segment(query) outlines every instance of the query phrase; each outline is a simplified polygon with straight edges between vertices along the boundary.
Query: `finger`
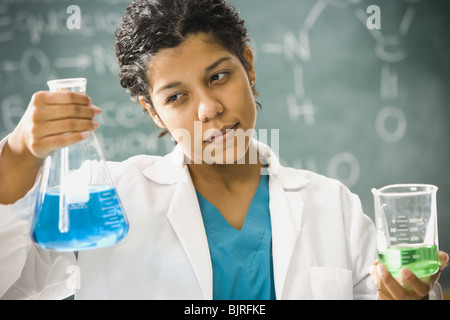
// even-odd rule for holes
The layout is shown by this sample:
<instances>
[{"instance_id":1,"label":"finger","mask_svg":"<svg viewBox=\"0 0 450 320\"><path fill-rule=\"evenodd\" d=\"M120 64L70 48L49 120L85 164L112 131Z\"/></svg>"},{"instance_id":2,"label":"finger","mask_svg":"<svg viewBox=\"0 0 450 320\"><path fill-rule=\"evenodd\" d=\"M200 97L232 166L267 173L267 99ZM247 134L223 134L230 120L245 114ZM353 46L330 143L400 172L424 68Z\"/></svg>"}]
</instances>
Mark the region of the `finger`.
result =
<instances>
[{"instance_id":1,"label":"finger","mask_svg":"<svg viewBox=\"0 0 450 320\"><path fill-rule=\"evenodd\" d=\"M377 267L377 271L379 275L381 284L383 289L387 292L386 293L390 295L393 299L400 300L404 299L406 297L406 293L404 288L394 279L384 264L378 264Z\"/></svg>"},{"instance_id":2,"label":"finger","mask_svg":"<svg viewBox=\"0 0 450 320\"><path fill-rule=\"evenodd\" d=\"M95 105L91 105L91 107L93 110L95 114L96 115L100 114L102 111L99 107Z\"/></svg>"},{"instance_id":3,"label":"finger","mask_svg":"<svg viewBox=\"0 0 450 320\"><path fill-rule=\"evenodd\" d=\"M81 132L75 132L63 135L57 135L49 136L34 142L31 149L32 154L39 158L43 158L44 157L54 150L63 147L79 142L87 138L90 134L86 131Z\"/></svg>"},{"instance_id":4,"label":"finger","mask_svg":"<svg viewBox=\"0 0 450 320\"><path fill-rule=\"evenodd\" d=\"M60 119L69 118L88 119L92 119L102 111L98 107L91 105L92 106L83 105L72 104L68 105L49 105L44 107L45 110L39 110L39 112L34 115L34 122L42 122Z\"/></svg>"},{"instance_id":5,"label":"finger","mask_svg":"<svg viewBox=\"0 0 450 320\"><path fill-rule=\"evenodd\" d=\"M377 270L378 261L375 261L370 267L369 272L370 274L373 287L377 290L378 294L378 298L382 299L383 300L392 300L392 297L388 294L386 290L382 288L381 281L378 273Z\"/></svg>"},{"instance_id":6,"label":"finger","mask_svg":"<svg viewBox=\"0 0 450 320\"><path fill-rule=\"evenodd\" d=\"M82 132L75 132L64 135L56 135L47 137L43 139L42 140L43 143L52 150L70 145L83 140L87 138L89 134L86 130Z\"/></svg>"},{"instance_id":7,"label":"finger","mask_svg":"<svg viewBox=\"0 0 450 320\"><path fill-rule=\"evenodd\" d=\"M430 277L430 278L433 283L437 282L439 278L441 273L449 264L449 258L448 254L442 251L439 251L438 255L439 259L439 268L437 272Z\"/></svg>"},{"instance_id":8,"label":"finger","mask_svg":"<svg viewBox=\"0 0 450 320\"><path fill-rule=\"evenodd\" d=\"M55 135L64 134L75 132L79 132L96 130L98 127L98 123L91 120L83 119L75 119L71 118L69 119L65 119L46 122L40 125L33 133L35 139L42 139L46 137Z\"/></svg>"},{"instance_id":9,"label":"finger","mask_svg":"<svg viewBox=\"0 0 450 320\"><path fill-rule=\"evenodd\" d=\"M32 98L34 102L46 104L74 104L91 105L92 101L91 98L84 94L80 93L67 91L63 92L57 92L41 91L34 94Z\"/></svg>"},{"instance_id":10,"label":"finger","mask_svg":"<svg viewBox=\"0 0 450 320\"><path fill-rule=\"evenodd\" d=\"M400 273L405 283L407 283L412 290L420 297L423 297L427 295L431 289L431 282L427 283L426 283L422 281L418 278L415 275L412 271L404 267L400 271Z\"/></svg>"},{"instance_id":11,"label":"finger","mask_svg":"<svg viewBox=\"0 0 450 320\"><path fill-rule=\"evenodd\" d=\"M377 290L378 294L378 298L382 300L394 300L394 299L387 289L386 289L384 284L382 284L378 270L377 265L378 267L378 261L374 262L376 263L373 263L370 269L371 276L373 285Z\"/></svg>"},{"instance_id":12,"label":"finger","mask_svg":"<svg viewBox=\"0 0 450 320\"><path fill-rule=\"evenodd\" d=\"M389 293L388 291L384 290L378 290L378 295L379 299L384 300L395 300Z\"/></svg>"},{"instance_id":13,"label":"finger","mask_svg":"<svg viewBox=\"0 0 450 320\"><path fill-rule=\"evenodd\" d=\"M449 263L449 256L446 252L440 251L439 252L439 261L440 259L439 270L441 271L447 267Z\"/></svg>"},{"instance_id":14,"label":"finger","mask_svg":"<svg viewBox=\"0 0 450 320\"><path fill-rule=\"evenodd\" d=\"M374 288L378 290L381 289L381 284L379 276L377 272L377 261L370 266L370 274L372 282L372 284L374 287Z\"/></svg>"}]
</instances>

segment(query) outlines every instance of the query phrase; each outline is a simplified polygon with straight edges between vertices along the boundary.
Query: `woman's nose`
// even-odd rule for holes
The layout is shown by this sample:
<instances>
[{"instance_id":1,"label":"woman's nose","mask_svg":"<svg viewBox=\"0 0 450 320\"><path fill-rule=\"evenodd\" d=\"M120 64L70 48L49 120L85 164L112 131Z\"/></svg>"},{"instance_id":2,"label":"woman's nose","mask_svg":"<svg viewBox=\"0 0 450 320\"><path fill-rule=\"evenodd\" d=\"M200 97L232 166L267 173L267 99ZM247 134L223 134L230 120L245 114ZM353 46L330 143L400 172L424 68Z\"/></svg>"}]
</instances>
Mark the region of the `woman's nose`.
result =
<instances>
[{"instance_id":1,"label":"woman's nose","mask_svg":"<svg viewBox=\"0 0 450 320\"><path fill-rule=\"evenodd\" d=\"M212 119L218 115L222 114L224 110L224 108L222 104L211 94L207 92L203 92L200 96L200 98L198 106L198 116L199 120L204 122Z\"/></svg>"}]
</instances>

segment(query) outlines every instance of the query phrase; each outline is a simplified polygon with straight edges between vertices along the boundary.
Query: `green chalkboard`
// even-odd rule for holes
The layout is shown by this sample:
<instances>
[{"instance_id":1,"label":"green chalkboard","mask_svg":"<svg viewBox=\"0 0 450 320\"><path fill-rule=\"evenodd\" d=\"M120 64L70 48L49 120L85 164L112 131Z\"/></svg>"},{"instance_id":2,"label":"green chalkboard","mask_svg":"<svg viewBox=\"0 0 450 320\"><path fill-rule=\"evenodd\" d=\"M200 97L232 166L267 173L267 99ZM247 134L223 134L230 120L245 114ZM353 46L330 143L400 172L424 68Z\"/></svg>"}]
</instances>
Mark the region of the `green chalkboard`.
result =
<instances>
[{"instance_id":1,"label":"green chalkboard","mask_svg":"<svg viewBox=\"0 0 450 320\"><path fill-rule=\"evenodd\" d=\"M277 148L282 164L311 170L339 179L360 196L365 212L373 219L373 202L370 188L395 183L416 182L436 184L439 188L438 197L439 236L441 249L450 252L450 141L450 1L441 0L231 0L246 21L252 40L257 78L258 101L263 105L258 115L256 135L271 145ZM114 54L114 26L119 22L128 2L124 0L70 0L5 0L0 3L0 139L12 130L22 115L33 92L46 89L47 79L83 76L88 78L88 93L103 111L98 132L108 160L122 160L139 153L164 154L172 149L173 143L169 138L157 139L158 129L119 85ZM67 24L74 11L67 10L73 4L80 8L81 24L79 29L70 29ZM368 9L372 4L379 8L379 29L374 28L374 12ZM450 273L441 276L443 287L450 290Z\"/></svg>"}]
</instances>

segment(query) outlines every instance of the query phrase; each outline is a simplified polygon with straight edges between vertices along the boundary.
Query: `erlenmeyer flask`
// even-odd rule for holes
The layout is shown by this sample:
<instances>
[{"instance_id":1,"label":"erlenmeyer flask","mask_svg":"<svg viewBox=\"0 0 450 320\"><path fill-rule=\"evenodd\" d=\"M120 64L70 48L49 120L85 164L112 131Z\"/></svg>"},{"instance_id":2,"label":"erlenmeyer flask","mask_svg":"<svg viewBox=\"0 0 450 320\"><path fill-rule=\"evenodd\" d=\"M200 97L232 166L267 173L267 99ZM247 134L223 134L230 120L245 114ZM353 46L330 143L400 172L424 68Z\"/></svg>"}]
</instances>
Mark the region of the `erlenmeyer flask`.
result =
<instances>
[{"instance_id":1,"label":"erlenmeyer flask","mask_svg":"<svg viewBox=\"0 0 450 320\"><path fill-rule=\"evenodd\" d=\"M90 132L88 138L80 142L57 150L50 154L45 160L39 176L40 182L31 232L32 239L42 248L58 251L76 251L99 248L113 245L124 238L128 231L128 222L115 188L109 175L100 145L94 132ZM83 78L54 80L47 82L51 91L72 91L85 93L87 80Z\"/></svg>"}]
</instances>

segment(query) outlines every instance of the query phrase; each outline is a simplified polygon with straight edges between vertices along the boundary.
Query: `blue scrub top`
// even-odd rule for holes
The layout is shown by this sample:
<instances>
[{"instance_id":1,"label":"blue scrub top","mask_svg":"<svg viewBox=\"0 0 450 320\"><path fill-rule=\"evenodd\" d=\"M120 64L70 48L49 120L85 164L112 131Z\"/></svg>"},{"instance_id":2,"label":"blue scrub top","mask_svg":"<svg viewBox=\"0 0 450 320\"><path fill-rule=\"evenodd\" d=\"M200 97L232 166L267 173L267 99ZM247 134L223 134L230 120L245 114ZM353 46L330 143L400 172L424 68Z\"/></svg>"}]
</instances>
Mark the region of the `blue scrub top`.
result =
<instances>
[{"instance_id":1,"label":"blue scrub top","mask_svg":"<svg viewBox=\"0 0 450 320\"><path fill-rule=\"evenodd\" d=\"M263 175L249 208L241 230L237 230L231 226L213 204L208 201L198 191L197 194L204 223L210 251L213 271L213 299L218 300L268 300L275 299L272 256L272 237L269 204L269 175Z\"/></svg>"}]
</instances>

